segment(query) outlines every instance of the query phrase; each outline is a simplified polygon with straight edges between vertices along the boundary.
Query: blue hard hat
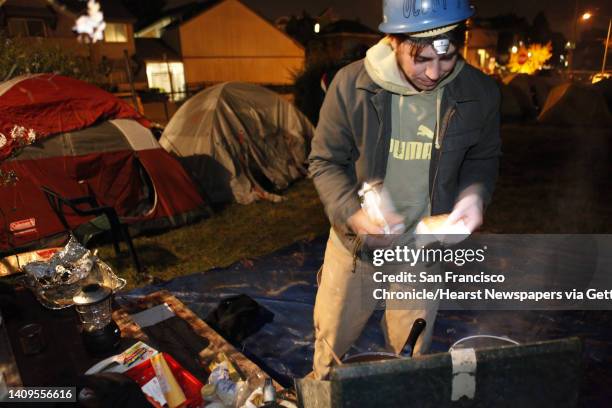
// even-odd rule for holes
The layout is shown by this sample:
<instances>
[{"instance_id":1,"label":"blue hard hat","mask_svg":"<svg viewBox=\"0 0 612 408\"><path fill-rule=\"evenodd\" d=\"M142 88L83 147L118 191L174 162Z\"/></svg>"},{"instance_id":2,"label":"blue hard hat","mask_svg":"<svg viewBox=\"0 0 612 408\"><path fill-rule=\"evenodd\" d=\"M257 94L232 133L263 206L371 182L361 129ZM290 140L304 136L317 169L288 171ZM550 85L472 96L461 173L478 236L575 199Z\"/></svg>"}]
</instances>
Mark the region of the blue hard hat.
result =
<instances>
[{"instance_id":1,"label":"blue hard hat","mask_svg":"<svg viewBox=\"0 0 612 408\"><path fill-rule=\"evenodd\" d=\"M379 31L390 34L412 33L430 30L458 23L471 17L474 13L474 8L469 4L469 0L383 0L383 21L379 26Z\"/></svg>"}]
</instances>

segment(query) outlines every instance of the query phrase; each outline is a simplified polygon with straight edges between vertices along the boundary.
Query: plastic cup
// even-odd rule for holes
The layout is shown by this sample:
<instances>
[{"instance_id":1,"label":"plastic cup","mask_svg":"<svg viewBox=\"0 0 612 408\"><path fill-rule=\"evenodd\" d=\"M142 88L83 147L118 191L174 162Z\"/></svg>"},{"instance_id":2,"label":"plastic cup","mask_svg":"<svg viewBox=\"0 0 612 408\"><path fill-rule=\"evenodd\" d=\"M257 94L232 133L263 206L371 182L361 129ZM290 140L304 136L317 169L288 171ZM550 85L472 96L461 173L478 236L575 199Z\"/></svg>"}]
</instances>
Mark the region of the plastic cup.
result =
<instances>
[{"instance_id":1,"label":"plastic cup","mask_svg":"<svg viewBox=\"0 0 612 408\"><path fill-rule=\"evenodd\" d=\"M25 355L30 355L40 353L44 349L45 345L42 328L41 324L34 323L28 324L20 328L18 332L19 339L21 344L22 350Z\"/></svg>"}]
</instances>

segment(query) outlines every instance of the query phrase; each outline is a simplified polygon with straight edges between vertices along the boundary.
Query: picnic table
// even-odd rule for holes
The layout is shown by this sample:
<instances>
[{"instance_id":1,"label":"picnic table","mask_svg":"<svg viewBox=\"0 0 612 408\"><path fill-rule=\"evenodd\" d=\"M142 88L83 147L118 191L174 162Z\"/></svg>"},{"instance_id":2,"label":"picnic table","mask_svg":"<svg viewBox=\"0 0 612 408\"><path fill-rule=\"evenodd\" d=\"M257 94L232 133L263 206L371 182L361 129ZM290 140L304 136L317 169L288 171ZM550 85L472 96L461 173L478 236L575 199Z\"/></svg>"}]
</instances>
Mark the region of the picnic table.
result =
<instances>
[{"instance_id":1,"label":"picnic table","mask_svg":"<svg viewBox=\"0 0 612 408\"><path fill-rule=\"evenodd\" d=\"M131 318L131 314L165 303L177 317L192 330L194 336L199 337L204 347L185 360L180 361L178 356L173 356L186 368L200 366L199 372L192 372L202 383L207 380L202 373L220 352L224 353L244 378L248 378L251 387L263 386L267 374L228 342L175 297L166 291L158 291L125 305L114 305L113 318L121 330L121 342L118 349L103 355L93 356L86 351L80 335L78 319L73 308L58 310L49 310L40 305L32 293L23 287L18 287L15 292L15 298L18 314L6 318L0 330L0 368L5 374L7 386L57 386L74 387L78 382L81 375L90 367L104 358L119 353L138 341L142 341L162 351L173 353L166 347L180 347L183 342L162 330L152 331L141 327ZM28 323L37 323L42 325L46 346L42 352L34 355L25 355L19 343L18 329ZM277 390L282 388L279 384L275 383Z\"/></svg>"}]
</instances>

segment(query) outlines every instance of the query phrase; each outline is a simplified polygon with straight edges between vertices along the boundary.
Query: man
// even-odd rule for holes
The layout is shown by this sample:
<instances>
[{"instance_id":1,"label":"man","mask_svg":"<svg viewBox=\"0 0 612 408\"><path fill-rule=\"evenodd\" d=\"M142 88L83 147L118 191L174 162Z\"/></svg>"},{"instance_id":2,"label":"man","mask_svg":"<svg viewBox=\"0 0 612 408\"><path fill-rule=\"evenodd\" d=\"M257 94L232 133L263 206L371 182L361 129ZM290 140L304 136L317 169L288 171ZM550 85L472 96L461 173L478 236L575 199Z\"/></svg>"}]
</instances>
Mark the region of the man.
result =
<instances>
[{"instance_id":1,"label":"man","mask_svg":"<svg viewBox=\"0 0 612 408\"><path fill-rule=\"evenodd\" d=\"M490 201L497 175L500 150L499 123L499 92L495 81L464 62L459 53L464 42L465 21L474 13L467 0L429 1L405 0L385 0L383 8L384 19L378 29L389 35L367 51L366 58L341 69L331 84L322 107L310 157L310 173L332 225L320 276L314 314L315 334L314 377L320 379L327 378L335 354L341 357L358 337L376 305L375 301L359 295L364 279L356 271L361 270L358 255L364 234L383 234L382 226L369 218L361 208L357 192L365 181L382 180L396 210L384 216L388 225L404 224L407 232L412 232L420 219L427 215L450 213L449 223L461 221L472 231L482 224L484 204ZM429 323L414 350L417 355L425 351L430 344L437 306L419 305L408 310L386 310L383 325L387 345L394 352L400 352L406 341L412 322L421 316Z\"/></svg>"}]
</instances>

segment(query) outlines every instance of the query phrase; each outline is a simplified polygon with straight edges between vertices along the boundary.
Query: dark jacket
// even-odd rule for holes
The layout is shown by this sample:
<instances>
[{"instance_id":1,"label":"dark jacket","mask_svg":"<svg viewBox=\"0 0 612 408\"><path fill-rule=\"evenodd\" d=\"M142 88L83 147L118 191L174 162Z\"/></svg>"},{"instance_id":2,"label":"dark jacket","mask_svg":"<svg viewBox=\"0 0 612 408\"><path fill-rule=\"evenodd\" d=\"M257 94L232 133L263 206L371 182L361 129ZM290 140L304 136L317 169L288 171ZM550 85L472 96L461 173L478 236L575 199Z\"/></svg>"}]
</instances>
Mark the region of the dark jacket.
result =
<instances>
[{"instance_id":1,"label":"dark jacket","mask_svg":"<svg viewBox=\"0 0 612 408\"><path fill-rule=\"evenodd\" d=\"M332 82L323 103L309 158L309 171L333 227L347 249L354 251L357 243L356 237L346 224L347 219L361 208L357 193L364 181L383 180L386 171L391 133L391 94L373 82L365 70L363 59L340 70ZM468 186L479 185L485 204L490 201L497 176L501 144L499 130L500 92L494 80L466 63L459 75L446 85L442 99L440 133L438 137L439 149L433 144L429 175L429 189L432 215L451 212L460 192Z\"/></svg>"}]
</instances>

